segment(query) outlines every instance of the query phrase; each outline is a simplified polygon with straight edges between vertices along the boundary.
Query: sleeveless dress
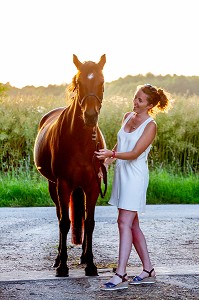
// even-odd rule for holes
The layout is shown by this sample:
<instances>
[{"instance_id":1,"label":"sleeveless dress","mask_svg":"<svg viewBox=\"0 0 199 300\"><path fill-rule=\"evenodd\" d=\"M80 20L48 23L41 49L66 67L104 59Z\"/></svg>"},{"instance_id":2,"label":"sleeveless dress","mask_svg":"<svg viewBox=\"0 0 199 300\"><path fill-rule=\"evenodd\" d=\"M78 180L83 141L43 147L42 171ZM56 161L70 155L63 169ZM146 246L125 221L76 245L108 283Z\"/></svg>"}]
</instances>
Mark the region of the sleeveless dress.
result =
<instances>
[{"instance_id":1,"label":"sleeveless dress","mask_svg":"<svg viewBox=\"0 0 199 300\"><path fill-rule=\"evenodd\" d=\"M111 197L108 203L119 208L132 211L136 211L140 213L145 212L146 200L146 193L148 185L149 180L148 163L147 158L151 148L150 144L147 149L135 160L125 160L117 159L116 162ZM125 132L124 128L126 124L135 113L130 113L123 123L121 128L118 133L117 138L117 152L127 152L132 150L137 142L141 136L147 124L152 121L156 122L150 117L131 133Z\"/></svg>"}]
</instances>

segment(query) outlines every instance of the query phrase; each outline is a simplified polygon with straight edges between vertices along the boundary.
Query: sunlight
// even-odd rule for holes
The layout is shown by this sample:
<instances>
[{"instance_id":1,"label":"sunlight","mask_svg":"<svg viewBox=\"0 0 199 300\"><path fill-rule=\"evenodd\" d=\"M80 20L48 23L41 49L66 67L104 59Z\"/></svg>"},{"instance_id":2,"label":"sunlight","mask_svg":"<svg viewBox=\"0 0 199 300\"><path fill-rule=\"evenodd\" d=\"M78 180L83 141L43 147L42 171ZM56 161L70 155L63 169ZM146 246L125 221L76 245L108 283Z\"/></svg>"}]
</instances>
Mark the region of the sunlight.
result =
<instances>
[{"instance_id":1,"label":"sunlight","mask_svg":"<svg viewBox=\"0 0 199 300\"><path fill-rule=\"evenodd\" d=\"M4 12L0 20L0 25L3 29L2 36L3 46L0 50L1 65L0 76L0 82L9 82L13 85L20 87L27 85L41 85L69 83L76 70L71 58L74 52L82 61L91 60L98 61L103 53L107 55L107 63L104 70L105 80L112 81L128 75L145 74L149 72L156 74L199 75L199 67L198 58L199 46L196 39L199 22L198 18L197 1L193 0L187 1L174 1L142 0L138 1L126 0L93 1L89 0L82 1L78 0L74 3L73 1L56 0L30 1L21 0L17 1L8 0L1 3L1 7Z\"/></svg>"}]
</instances>

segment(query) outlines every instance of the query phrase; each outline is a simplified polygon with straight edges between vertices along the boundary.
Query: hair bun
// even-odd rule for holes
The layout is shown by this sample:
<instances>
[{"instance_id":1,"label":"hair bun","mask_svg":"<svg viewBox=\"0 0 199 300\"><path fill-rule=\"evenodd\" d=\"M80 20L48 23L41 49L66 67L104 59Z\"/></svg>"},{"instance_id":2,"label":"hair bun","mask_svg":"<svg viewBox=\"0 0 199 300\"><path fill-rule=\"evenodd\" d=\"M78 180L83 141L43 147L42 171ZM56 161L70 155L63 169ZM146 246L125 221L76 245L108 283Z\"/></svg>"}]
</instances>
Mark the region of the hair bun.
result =
<instances>
[{"instance_id":1,"label":"hair bun","mask_svg":"<svg viewBox=\"0 0 199 300\"><path fill-rule=\"evenodd\" d=\"M167 96L164 91L163 89L159 88L158 87L157 92L160 98L158 105L157 105L160 110L165 110L168 106L168 101L169 103Z\"/></svg>"}]
</instances>

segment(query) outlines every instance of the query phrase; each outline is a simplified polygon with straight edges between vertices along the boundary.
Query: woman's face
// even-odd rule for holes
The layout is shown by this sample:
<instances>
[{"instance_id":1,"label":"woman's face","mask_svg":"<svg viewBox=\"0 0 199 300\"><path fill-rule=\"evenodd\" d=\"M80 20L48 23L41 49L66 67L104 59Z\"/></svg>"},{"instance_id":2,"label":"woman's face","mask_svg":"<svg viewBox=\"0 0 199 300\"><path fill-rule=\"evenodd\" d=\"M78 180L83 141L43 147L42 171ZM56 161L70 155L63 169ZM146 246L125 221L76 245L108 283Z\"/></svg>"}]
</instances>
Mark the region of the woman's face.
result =
<instances>
[{"instance_id":1,"label":"woman's face","mask_svg":"<svg viewBox=\"0 0 199 300\"><path fill-rule=\"evenodd\" d=\"M143 112L148 112L148 110L152 108L152 104L149 104L147 100L147 96L148 97L140 88L136 93L133 100L133 111L139 114Z\"/></svg>"}]
</instances>

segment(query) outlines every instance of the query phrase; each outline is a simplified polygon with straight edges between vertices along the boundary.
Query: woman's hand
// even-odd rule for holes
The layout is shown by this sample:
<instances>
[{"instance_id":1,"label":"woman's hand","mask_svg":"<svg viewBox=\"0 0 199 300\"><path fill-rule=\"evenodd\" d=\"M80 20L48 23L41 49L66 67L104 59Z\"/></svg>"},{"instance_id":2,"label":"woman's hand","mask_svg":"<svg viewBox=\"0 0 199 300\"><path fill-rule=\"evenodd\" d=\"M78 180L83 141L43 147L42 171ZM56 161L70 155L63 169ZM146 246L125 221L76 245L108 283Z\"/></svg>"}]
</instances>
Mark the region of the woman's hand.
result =
<instances>
[{"instance_id":1,"label":"woman's hand","mask_svg":"<svg viewBox=\"0 0 199 300\"><path fill-rule=\"evenodd\" d=\"M95 151L96 156L99 160L103 160L107 158L111 158L113 154L113 151L106 149L99 149L99 151Z\"/></svg>"}]
</instances>

